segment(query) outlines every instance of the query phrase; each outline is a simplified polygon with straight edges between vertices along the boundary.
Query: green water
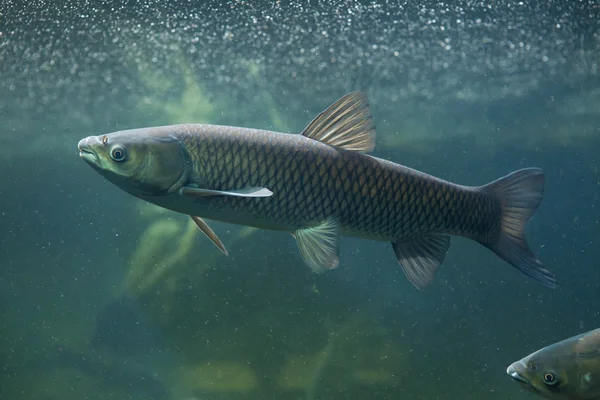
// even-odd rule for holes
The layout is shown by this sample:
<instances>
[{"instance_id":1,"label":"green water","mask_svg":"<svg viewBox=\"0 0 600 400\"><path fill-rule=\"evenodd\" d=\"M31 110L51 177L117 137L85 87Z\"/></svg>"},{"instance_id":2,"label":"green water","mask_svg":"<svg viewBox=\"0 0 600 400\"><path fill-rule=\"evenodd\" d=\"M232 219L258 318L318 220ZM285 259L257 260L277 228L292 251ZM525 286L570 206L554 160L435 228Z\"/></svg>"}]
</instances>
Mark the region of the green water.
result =
<instances>
[{"instance_id":1,"label":"green water","mask_svg":"<svg viewBox=\"0 0 600 400\"><path fill-rule=\"evenodd\" d=\"M0 4L0 266L0 399L305 399L534 399L505 375L509 363L547 344L595 328L599 323L600 170L598 166L600 114L600 10L595 2L396 2L355 0L323 2L219 2L5 1ZM374 154L460 184L480 185L522 167L540 166L546 173L545 199L525 231L533 250L559 280L559 290L549 290L520 274L485 248L455 237L443 266L428 289L419 292L405 279L389 244L343 238L340 269L316 276L303 264L292 236L214 222L210 223L230 252L224 257L185 217L136 200L101 178L78 157L77 141L86 136L128 128L189 122L227 124L297 133L334 100L357 88L367 92L378 131Z\"/></svg>"}]
</instances>

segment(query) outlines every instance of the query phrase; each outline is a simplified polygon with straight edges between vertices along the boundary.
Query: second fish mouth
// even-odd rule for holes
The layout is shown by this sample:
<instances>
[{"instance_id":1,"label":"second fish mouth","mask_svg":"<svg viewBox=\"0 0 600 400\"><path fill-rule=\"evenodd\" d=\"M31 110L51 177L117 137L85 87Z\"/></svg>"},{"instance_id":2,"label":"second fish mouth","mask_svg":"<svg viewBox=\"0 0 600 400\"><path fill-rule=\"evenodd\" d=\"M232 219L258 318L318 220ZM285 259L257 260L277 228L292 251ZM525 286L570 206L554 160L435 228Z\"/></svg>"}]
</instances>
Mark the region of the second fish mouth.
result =
<instances>
[{"instance_id":1,"label":"second fish mouth","mask_svg":"<svg viewBox=\"0 0 600 400\"><path fill-rule=\"evenodd\" d=\"M529 384L529 381L525 378L516 372L512 372L510 375L510 376L512 379L524 384Z\"/></svg>"},{"instance_id":2,"label":"second fish mouth","mask_svg":"<svg viewBox=\"0 0 600 400\"><path fill-rule=\"evenodd\" d=\"M85 160L88 161L95 161L97 158L96 154L94 152L86 150L87 149L80 149L79 156Z\"/></svg>"},{"instance_id":3,"label":"second fish mouth","mask_svg":"<svg viewBox=\"0 0 600 400\"><path fill-rule=\"evenodd\" d=\"M96 154L87 143L87 138L82 140L78 143L79 155L80 157L87 161L93 161L97 159L97 155Z\"/></svg>"},{"instance_id":4,"label":"second fish mouth","mask_svg":"<svg viewBox=\"0 0 600 400\"><path fill-rule=\"evenodd\" d=\"M520 383L525 385L530 386L530 383L528 379L527 379L516 371L512 366L511 366L507 368L507 374L514 380Z\"/></svg>"}]
</instances>

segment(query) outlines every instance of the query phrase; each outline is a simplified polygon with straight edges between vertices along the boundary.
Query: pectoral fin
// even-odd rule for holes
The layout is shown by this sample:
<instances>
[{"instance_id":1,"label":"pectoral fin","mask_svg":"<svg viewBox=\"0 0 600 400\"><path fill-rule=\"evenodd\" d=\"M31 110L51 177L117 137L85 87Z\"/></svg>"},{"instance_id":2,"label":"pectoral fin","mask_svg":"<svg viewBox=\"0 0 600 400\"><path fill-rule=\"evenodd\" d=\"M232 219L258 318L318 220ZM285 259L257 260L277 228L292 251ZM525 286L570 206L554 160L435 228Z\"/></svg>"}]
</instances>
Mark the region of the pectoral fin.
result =
<instances>
[{"instance_id":1,"label":"pectoral fin","mask_svg":"<svg viewBox=\"0 0 600 400\"><path fill-rule=\"evenodd\" d=\"M297 242L299 250L305 262L314 272L323 273L328 270L337 268L339 264L339 243L340 237L338 224L335 220L330 219L317 226L312 227L295 231L293 234Z\"/></svg>"},{"instance_id":2,"label":"pectoral fin","mask_svg":"<svg viewBox=\"0 0 600 400\"><path fill-rule=\"evenodd\" d=\"M437 270L443 261L450 245L450 236L441 234L430 234L430 235L408 239L392 243L394 251L398 260L402 267L405 274L411 283L420 290L431 282Z\"/></svg>"},{"instance_id":3,"label":"pectoral fin","mask_svg":"<svg viewBox=\"0 0 600 400\"><path fill-rule=\"evenodd\" d=\"M228 255L228 252L222 242L215 233L202 218L195 216L190 216L196 225L225 255Z\"/></svg>"},{"instance_id":4,"label":"pectoral fin","mask_svg":"<svg viewBox=\"0 0 600 400\"><path fill-rule=\"evenodd\" d=\"M180 194L184 196L196 198L211 196L224 196L247 197L270 197L273 193L268 189L260 187L248 187L240 189L224 191L205 189L188 186L185 186L180 189Z\"/></svg>"}]
</instances>

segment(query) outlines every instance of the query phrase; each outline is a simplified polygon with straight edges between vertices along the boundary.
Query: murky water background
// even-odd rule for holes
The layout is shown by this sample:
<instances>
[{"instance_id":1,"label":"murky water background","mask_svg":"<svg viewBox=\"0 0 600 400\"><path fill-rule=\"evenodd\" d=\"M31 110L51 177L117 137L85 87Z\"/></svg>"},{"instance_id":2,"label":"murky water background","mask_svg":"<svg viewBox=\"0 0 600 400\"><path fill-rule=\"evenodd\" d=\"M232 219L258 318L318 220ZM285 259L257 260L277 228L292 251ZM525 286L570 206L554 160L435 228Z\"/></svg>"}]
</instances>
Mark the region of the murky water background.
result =
<instances>
[{"instance_id":1,"label":"murky water background","mask_svg":"<svg viewBox=\"0 0 600 400\"><path fill-rule=\"evenodd\" d=\"M5 1L0 4L0 371L0 398L13 399L323 399L534 399L504 375L507 364L542 346L598 326L600 233L598 152L600 148L600 9L597 1L520 2L516 1L397 2L371 1L288 2L209 1L205 2ZM81 137L126 128L187 122L214 123L299 132L315 115L346 92L364 89L371 101L379 136L374 154L462 184L482 184L521 167L540 166L546 171L545 199L527 229L528 240L545 265L557 275L561 289L552 291L532 282L477 244L456 238L435 283L424 291L415 291L398 267L390 245L343 238L340 269L317 277L305 267L290 236L218 223L211 224L231 252L226 258L189 225L188 218L149 206L104 181L79 159L76 144Z\"/></svg>"}]
</instances>

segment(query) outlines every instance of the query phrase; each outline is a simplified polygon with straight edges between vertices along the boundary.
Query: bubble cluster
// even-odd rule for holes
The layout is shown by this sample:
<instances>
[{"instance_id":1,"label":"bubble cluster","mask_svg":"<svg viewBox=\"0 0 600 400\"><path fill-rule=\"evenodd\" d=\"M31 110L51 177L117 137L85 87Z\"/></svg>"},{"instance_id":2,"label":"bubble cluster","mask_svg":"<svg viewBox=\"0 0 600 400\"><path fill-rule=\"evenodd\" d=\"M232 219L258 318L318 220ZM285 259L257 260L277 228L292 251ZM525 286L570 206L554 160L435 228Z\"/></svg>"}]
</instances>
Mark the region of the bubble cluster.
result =
<instances>
[{"instance_id":1,"label":"bubble cluster","mask_svg":"<svg viewBox=\"0 0 600 400\"><path fill-rule=\"evenodd\" d=\"M252 101L258 91L267 91L292 114L315 112L327 102L353 89L368 90L378 103L415 102L444 103L458 101L478 103L523 96L549 87L569 87L593 80L598 83L600 57L600 8L596 0L535 2L502 0L420 1L352 0L310 1L134 1L32 1L6 0L0 12L0 111L11 119L27 118L60 121L62 115L69 113L93 120L113 118L126 112L131 96L161 96L167 99L185 83L177 78L183 65L190 69L211 96L221 96L230 103L244 104ZM151 91L148 87L148 78L159 83L165 79L180 81L178 86ZM318 103L308 111L306 105Z\"/></svg>"}]
</instances>

